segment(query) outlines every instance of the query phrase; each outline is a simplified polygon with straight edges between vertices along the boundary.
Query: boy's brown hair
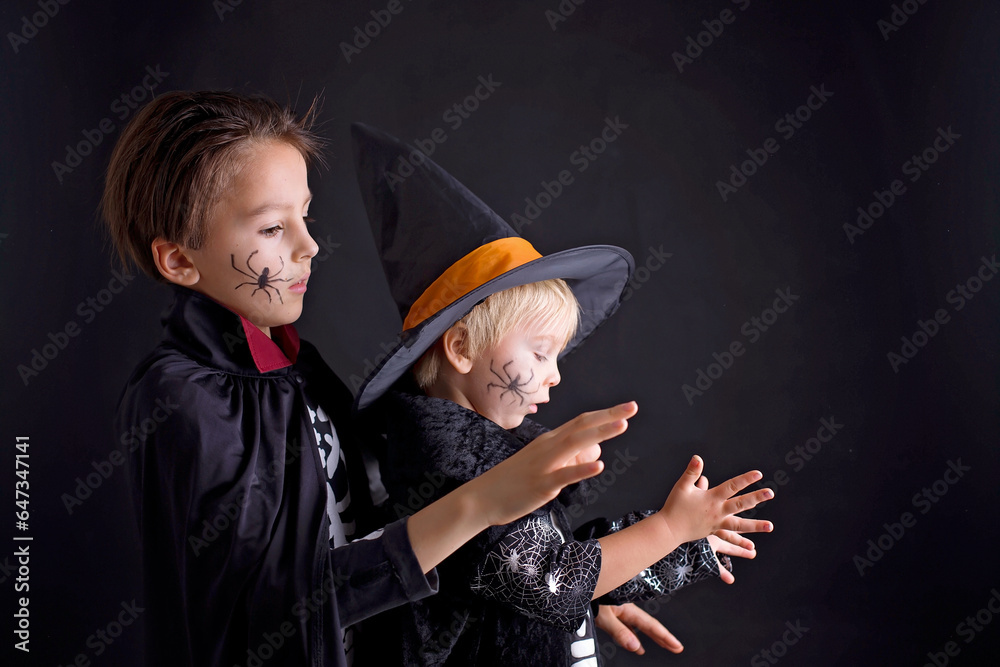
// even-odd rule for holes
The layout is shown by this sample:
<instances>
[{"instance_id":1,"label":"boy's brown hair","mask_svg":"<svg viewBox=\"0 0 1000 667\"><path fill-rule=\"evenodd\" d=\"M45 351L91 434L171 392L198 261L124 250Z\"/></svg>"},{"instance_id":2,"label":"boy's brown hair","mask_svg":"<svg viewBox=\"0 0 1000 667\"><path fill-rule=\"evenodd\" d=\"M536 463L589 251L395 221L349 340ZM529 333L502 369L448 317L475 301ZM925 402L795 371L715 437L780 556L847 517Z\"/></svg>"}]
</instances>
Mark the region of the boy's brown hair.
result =
<instances>
[{"instance_id":1,"label":"boy's brown hair","mask_svg":"<svg viewBox=\"0 0 1000 667\"><path fill-rule=\"evenodd\" d=\"M246 96L229 92L173 91L157 97L139 112L125 128L112 153L101 203L102 212L118 254L124 264L133 263L153 278L162 280L151 253L151 244L157 236L195 250L200 248L208 236L207 223L215 205L241 168L250 149L270 141L282 141L296 148L309 166L322 161L323 141L311 131L318 111L318 97L303 116L298 119L292 111L263 96Z\"/></svg>"}]
</instances>

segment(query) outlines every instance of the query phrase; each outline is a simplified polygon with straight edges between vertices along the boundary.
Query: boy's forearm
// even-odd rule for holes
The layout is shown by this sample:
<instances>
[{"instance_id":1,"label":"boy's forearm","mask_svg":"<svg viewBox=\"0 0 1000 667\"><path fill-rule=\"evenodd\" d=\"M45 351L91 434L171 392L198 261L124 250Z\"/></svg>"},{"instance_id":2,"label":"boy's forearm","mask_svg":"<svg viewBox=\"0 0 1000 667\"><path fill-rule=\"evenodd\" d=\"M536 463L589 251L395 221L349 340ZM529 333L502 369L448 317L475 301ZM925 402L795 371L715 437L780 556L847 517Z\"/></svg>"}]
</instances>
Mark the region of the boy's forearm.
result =
<instances>
[{"instance_id":1,"label":"boy's forearm","mask_svg":"<svg viewBox=\"0 0 1000 667\"><path fill-rule=\"evenodd\" d=\"M622 585L678 547L682 544L671 532L662 512L656 513L629 527L600 538L601 548L601 568L594 594L595 599Z\"/></svg>"},{"instance_id":2,"label":"boy's forearm","mask_svg":"<svg viewBox=\"0 0 1000 667\"><path fill-rule=\"evenodd\" d=\"M424 573L427 573L460 547L489 526L485 513L478 507L478 498L471 487L471 483L467 483L417 512L408 519L407 524L408 533L412 548Z\"/></svg>"}]
</instances>

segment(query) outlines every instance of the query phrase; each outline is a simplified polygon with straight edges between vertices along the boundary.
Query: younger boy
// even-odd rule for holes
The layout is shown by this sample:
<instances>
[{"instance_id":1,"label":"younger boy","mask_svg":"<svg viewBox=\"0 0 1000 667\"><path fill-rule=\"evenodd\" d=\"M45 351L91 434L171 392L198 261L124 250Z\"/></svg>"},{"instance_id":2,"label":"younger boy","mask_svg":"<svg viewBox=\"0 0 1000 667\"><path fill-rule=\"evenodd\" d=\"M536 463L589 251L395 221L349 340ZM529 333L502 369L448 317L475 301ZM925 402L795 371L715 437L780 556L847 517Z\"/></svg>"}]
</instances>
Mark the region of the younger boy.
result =
<instances>
[{"instance_id":1,"label":"younger boy","mask_svg":"<svg viewBox=\"0 0 1000 667\"><path fill-rule=\"evenodd\" d=\"M112 237L121 257L174 290L174 301L164 318L164 340L136 369L122 395L116 425L124 434L142 423L144 436L130 455L131 480L142 540L149 665L347 665L352 639L343 629L382 610L437 591L437 563L488 525L509 521L553 498L562 486L600 471L598 442L623 431L633 405L578 417L547 443L520 457L507 471L526 482L512 487L500 475L460 489L409 518L385 526L373 507L347 391L309 344L299 340L292 323L300 316L316 245L309 233L307 165L319 160L321 141L310 131L313 109L300 120L271 100L222 92L172 92L156 98L130 121L113 151L102 204ZM150 430L144 428L165 401L175 407Z\"/></svg>"},{"instance_id":2,"label":"younger boy","mask_svg":"<svg viewBox=\"0 0 1000 667\"><path fill-rule=\"evenodd\" d=\"M362 386L357 402L361 409L372 405L385 427L387 443L383 481L396 505L421 483L427 469L443 480L441 494L495 467L546 430L525 418L549 400L549 390L561 381L556 360L614 312L631 271L631 257L618 247L590 246L542 257L472 193L427 158L403 182L390 181L388 169L411 150L370 127L354 125L360 183L391 289L404 317L402 343ZM388 629L377 638L393 665L596 665L598 660L590 609L593 600L615 604L663 595L721 571L708 535L719 536L720 551L753 557L753 544L737 533L770 530L770 523L730 516L771 497L769 488L732 499L731 495L760 478L759 472L747 473L709 491L696 456L660 510L590 525L585 540L572 538L567 510L569 493L511 524L492 527L442 564L442 593L377 620ZM411 253L400 262L404 246Z\"/></svg>"}]
</instances>

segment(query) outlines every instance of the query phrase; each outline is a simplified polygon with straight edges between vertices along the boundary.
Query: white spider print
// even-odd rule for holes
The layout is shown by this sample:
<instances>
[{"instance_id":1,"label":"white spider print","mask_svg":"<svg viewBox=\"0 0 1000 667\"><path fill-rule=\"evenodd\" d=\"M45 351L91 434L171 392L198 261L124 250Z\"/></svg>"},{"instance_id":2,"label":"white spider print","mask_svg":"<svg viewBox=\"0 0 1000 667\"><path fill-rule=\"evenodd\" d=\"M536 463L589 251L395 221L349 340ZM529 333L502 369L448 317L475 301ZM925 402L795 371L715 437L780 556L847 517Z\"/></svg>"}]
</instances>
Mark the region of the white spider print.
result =
<instances>
[{"instance_id":1,"label":"white spider print","mask_svg":"<svg viewBox=\"0 0 1000 667\"><path fill-rule=\"evenodd\" d=\"M675 570L675 579L678 583L678 587L689 582L693 571L693 564L686 562L677 566Z\"/></svg>"},{"instance_id":2,"label":"white spider print","mask_svg":"<svg viewBox=\"0 0 1000 667\"><path fill-rule=\"evenodd\" d=\"M516 572L519 570L520 560L520 554L516 548L511 548L504 556L504 561L507 566L512 572Z\"/></svg>"},{"instance_id":3,"label":"white spider print","mask_svg":"<svg viewBox=\"0 0 1000 667\"><path fill-rule=\"evenodd\" d=\"M545 575L545 580L550 593L557 594L561 582L559 578L559 570L550 572Z\"/></svg>"}]
</instances>

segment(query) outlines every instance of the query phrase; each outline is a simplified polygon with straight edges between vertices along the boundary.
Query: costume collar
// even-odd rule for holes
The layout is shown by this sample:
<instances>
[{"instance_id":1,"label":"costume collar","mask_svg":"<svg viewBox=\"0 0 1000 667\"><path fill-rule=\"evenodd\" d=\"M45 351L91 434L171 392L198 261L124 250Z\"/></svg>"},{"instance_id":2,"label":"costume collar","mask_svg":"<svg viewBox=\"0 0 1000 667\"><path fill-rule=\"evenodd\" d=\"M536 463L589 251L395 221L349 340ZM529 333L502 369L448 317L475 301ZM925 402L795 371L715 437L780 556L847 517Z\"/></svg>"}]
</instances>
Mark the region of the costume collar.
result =
<instances>
[{"instance_id":1,"label":"costume collar","mask_svg":"<svg viewBox=\"0 0 1000 667\"><path fill-rule=\"evenodd\" d=\"M514 454L536 435L531 429L545 430L527 420L518 429L506 430L486 417L446 399L399 391L392 391L385 395L385 404L389 411L383 421L389 432L390 440L405 443L403 450L433 464L434 469L459 482L468 481Z\"/></svg>"},{"instance_id":2,"label":"costume collar","mask_svg":"<svg viewBox=\"0 0 1000 667\"><path fill-rule=\"evenodd\" d=\"M251 369L264 373L288 368L296 361L300 346L300 340L294 326L290 324L271 328L270 338L251 322L206 296L185 287L173 286L175 299L163 317L167 337L193 357L205 363L225 370L245 372Z\"/></svg>"},{"instance_id":3,"label":"costume collar","mask_svg":"<svg viewBox=\"0 0 1000 667\"><path fill-rule=\"evenodd\" d=\"M508 458L549 429L526 417L516 429L506 430L494 422L449 400L411 392L408 388L399 387L383 396L379 409L384 410L381 421L394 445L390 449L396 466L413 470L431 469L458 483L469 481ZM582 502L589 487L590 479L565 487L559 494L560 500L567 505Z\"/></svg>"}]
</instances>

